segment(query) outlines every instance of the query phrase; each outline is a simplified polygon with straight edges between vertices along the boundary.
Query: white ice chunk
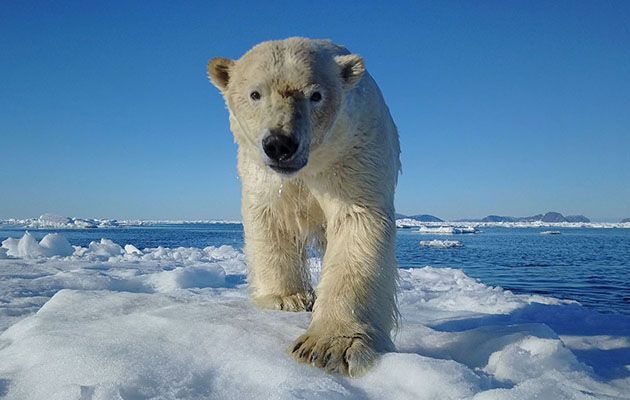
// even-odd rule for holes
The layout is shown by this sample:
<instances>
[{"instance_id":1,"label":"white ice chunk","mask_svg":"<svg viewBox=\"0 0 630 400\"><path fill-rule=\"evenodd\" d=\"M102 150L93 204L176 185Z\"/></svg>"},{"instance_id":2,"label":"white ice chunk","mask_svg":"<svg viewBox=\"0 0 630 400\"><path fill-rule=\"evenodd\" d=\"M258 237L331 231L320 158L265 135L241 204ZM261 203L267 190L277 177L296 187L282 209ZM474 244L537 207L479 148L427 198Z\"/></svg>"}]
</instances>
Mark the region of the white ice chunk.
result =
<instances>
[{"instance_id":1,"label":"white ice chunk","mask_svg":"<svg viewBox=\"0 0 630 400\"><path fill-rule=\"evenodd\" d=\"M134 245L128 244L124 246L124 249L126 254L135 255L142 255L142 251L141 251L136 247Z\"/></svg>"},{"instance_id":2,"label":"white ice chunk","mask_svg":"<svg viewBox=\"0 0 630 400\"><path fill-rule=\"evenodd\" d=\"M430 240L428 241L420 241L420 245L424 247L439 248L441 249L452 248L462 247L462 243L458 241L454 240Z\"/></svg>"},{"instance_id":3,"label":"white ice chunk","mask_svg":"<svg viewBox=\"0 0 630 400\"><path fill-rule=\"evenodd\" d=\"M27 230L21 239L8 238L2 242L2 246L6 251L9 256L23 258L33 258L46 257L54 255L48 248L42 247L32 235Z\"/></svg>"},{"instance_id":4,"label":"white ice chunk","mask_svg":"<svg viewBox=\"0 0 630 400\"><path fill-rule=\"evenodd\" d=\"M35 258L45 256L47 255L47 252L42 248L34 237L27 231L19 241L17 248L17 254L13 255L26 258Z\"/></svg>"},{"instance_id":5,"label":"white ice chunk","mask_svg":"<svg viewBox=\"0 0 630 400\"><path fill-rule=\"evenodd\" d=\"M111 240L102 238L99 242L93 241L89 244L88 249L88 253L94 256L106 259L117 256L121 255L125 252L122 247Z\"/></svg>"},{"instance_id":6,"label":"white ice chunk","mask_svg":"<svg viewBox=\"0 0 630 400\"><path fill-rule=\"evenodd\" d=\"M59 256L63 257L73 255L74 249L64 236L56 233L48 234L38 243L42 248L47 249L47 256Z\"/></svg>"},{"instance_id":7,"label":"white ice chunk","mask_svg":"<svg viewBox=\"0 0 630 400\"><path fill-rule=\"evenodd\" d=\"M448 235L455 234L470 234L477 233L476 227L468 226L459 227L449 226L441 226L435 227L421 226L418 231L419 233L424 234Z\"/></svg>"},{"instance_id":8,"label":"white ice chunk","mask_svg":"<svg viewBox=\"0 0 630 400\"><path fill-rule=\"evenodd\" d=\"M45 213L38 218L38 222L43 226L56 227L64 227L72 222L71 218L53 214L49 213Z\"/></svg>"},{"instance_id":9,"label":"white ice chunk","mask_svg":"<svg viewBox=\"0 0 630 400\"><path fill-rule=\"evenodd\" d=\"M19 239L13 238L8 238L3 241L2 242L2 248L7 252L5 253L9 256L15 257L19 257L17 249L19 243Z\"/></svg>"}]
</instances>

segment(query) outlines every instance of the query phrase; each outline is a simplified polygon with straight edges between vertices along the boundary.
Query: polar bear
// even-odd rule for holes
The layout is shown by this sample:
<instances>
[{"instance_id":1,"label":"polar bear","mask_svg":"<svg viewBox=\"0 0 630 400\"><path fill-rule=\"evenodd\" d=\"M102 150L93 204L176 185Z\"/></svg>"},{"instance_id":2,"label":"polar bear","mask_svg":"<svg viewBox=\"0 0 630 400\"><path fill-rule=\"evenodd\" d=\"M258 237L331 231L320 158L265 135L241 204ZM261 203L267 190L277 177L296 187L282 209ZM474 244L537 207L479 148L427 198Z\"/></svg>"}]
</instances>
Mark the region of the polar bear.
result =
<instances>
[{"instance_id":1,"label":"polar bear","mask_svg":"<svg viewBox=\"0 0 630 400\"><path fill-rule=\"evenodd\" d=\"M397 317L396 301L397 267L395 257L394 193L400 168L398 132L379 89L365 69L362 58L327 40L290 38L285 40L262 42L237 60L214 58L208 64L208 77L223 95L229 112L230 128L238 145L238 170L242 184L242 212L245 240L245 253L249 268L249 280L253 302L263 308L293 311L312 311L312 320L307 330L289 349L295 359L327 370L353 376L362 375L373 363L377 354L394 349L390 334ZM320 280L314 293L306 264L307 247L314 243L321 246L324 255Z\"/></svg>"}]
</instances>

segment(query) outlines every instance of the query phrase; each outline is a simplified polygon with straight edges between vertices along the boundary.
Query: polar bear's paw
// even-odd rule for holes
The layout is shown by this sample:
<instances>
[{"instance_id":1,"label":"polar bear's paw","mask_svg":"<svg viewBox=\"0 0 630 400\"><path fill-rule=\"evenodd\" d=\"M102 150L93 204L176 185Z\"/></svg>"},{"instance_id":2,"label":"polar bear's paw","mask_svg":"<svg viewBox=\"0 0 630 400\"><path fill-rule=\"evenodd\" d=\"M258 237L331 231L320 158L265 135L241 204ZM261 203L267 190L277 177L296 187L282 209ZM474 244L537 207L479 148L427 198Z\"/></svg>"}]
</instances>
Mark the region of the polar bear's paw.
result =
<instances>
[{"instance_id":1,"label":"polar bear's paw","mask_svg":"<svg viewBox=\"0 0 630 400\"><path fill-rule=\"evenodd\" d=\"M357 377L363 375L374 364L377 354L368 343L365 335L360 334L340 335L316 334L307 332L297 339L289 350L294 358L298 361L322 368L331 373L338 373L352 377Z\"/></svg>"},{"instance_id":2,"label":"polar bear's paw","mask_svg":"<svg viewBox=\"0 0 630 400\"><path fill-rule=\"evenodd\" d=\"M313 305L315 301L315 296L313 292L304 292L285 296L277 295L267 295L257 296L253 298L253 302L259 307L267 309L289 311L295 312L304 311L312 311Z\"/></svg>"}]
</instances>

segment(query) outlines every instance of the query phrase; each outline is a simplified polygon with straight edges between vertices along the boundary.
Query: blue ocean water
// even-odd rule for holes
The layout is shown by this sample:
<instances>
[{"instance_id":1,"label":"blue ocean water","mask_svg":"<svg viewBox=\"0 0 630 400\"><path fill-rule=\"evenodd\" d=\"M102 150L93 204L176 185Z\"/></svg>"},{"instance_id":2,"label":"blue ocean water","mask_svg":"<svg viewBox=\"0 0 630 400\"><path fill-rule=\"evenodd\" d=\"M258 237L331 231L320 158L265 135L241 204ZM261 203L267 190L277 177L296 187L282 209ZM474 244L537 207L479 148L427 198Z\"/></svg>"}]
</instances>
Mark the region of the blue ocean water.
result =
<instances>
[{"instance_id":1,"label":"blue ocean water","mask_svg":"<svg viewBox=\"0 0 630 400\"><path fill-rule=\"evenodd\" d=\"M499 286L517 293L533 293L578 301L585 306L607 313L630 314L630 229L612 229L560 228L561 235L540 235L544 228L484 228L480 234L454 235L421 235L414 229L399 229L397 236L397 257L401 268L411 268L427 266L461 268L467 274L488 285ZM168 247L198 247L228 245L241 249L243 244L243 230L240 224L184 224L140 227L76 230L32 230L32 234L38 239L51 232L60 232L74 245L86 246L93 240L108 238L121 245L132 244L139 248L163 246ZM440 249L421 247L418 242L431 239L458 240L464 245L460 248ZM9 237L21 237L24 229L0 229L0 240Z\"/></svg>"}]
</instances>

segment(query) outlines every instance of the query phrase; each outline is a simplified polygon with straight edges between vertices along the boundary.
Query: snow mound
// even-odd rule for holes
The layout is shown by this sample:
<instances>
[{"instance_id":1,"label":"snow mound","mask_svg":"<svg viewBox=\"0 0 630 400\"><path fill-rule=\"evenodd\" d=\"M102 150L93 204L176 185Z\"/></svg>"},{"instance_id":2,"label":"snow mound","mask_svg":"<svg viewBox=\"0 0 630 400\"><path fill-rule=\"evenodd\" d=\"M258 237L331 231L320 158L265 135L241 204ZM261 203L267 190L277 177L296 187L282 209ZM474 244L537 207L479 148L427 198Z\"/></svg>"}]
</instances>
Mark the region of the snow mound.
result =
<instances>
[{"instance_id":1,"label":"snow mound","mask_svg":"<svg viewBox=\"0 0 630 400\"><path fill-rule=\"evenodd\" d=\"M456 227L454 226L439 226L437 227L421 226L418 231L419 233L424 234L446 235L459 234L473 234L478 232L475 227L469 226Z\"/></svg>"},{"instance_id":2,"label":"snow mound","mask_svg":"<svg viewBox=\"0 0 630 400\"><path fill-rule=\"evenodd\" d=\"M131 245L121 246L105 238L86 247L74 247L72 255L32 258L14 256L0 260L0 330L7 328L0 336L0 395L8 399L174 399L274 398L283 399L532 399L624 399L630 391L630 377L627 366L630 353L630 317L600 314L577 305L550 298L512 293L497 287L489 287L456 269L427 267L400 271L399 309L402 317L395 338L397 352L383 355L366 377L349 379L294 362L285 350L308 326L311 314L258 310L248 300L244 254L231 247L139 249ZM11 252L19 247L28 255L51 248L69 250L58 236L39 243L30 235L8 241ZM317 259L308 260L315 281L319 275L322 263Z\"/></svg>"},{"instance_id":3,"label":"snow mound","mask_svg":"<svg viewBox=\"0 0 630 400\"><path fill-rule=\"evenodd\" d=\"M193 288L216 287L220 287L225 285L225 272L221 267L178 267L170 271L164 271L150 275L148 281L158 292L168 292L183 288Z\"/></svg>"},{"instance_id":4,"label":"snow mound","mask_svg":"<svg viewBox=\"0 0 630 400\"><path fill-rule=\"evenodd\" d=\"M441 249L453 248L462 247L462 243L460 241L452 240L429 240L427 241L420 241L420 245L424 247L436 248Z\"/></svg>"},{"instance_id":5,"label":"snow mound","mask_svg":"<svg viewBox=\"0 0 630 400\"><path fill-rule=\"evenodd\" d=\"M399 302L407 306L413 305L425 308L431 308L433 312L453 311L486 314L505 314L535 302L545 304L563 304L568 302L552 298L534 295L517 295L501 288L488 286L466 275L461 269L425 267L418 269L400 269L400 283Z\"/></svg>"},{"instance_id":6,"label":"snow mound","mask_svg":"<svg viewBox=\"0 0 630 400\"><path fill-rule=\"evenodd\" d=\"M47 234L39 243L42 248L47 249L47 253L50 255L59 256L63 257L72 255L74 252L74 248L70 244L65 237L56 233L51 234Z\"/></svg>"}]
</instances>

